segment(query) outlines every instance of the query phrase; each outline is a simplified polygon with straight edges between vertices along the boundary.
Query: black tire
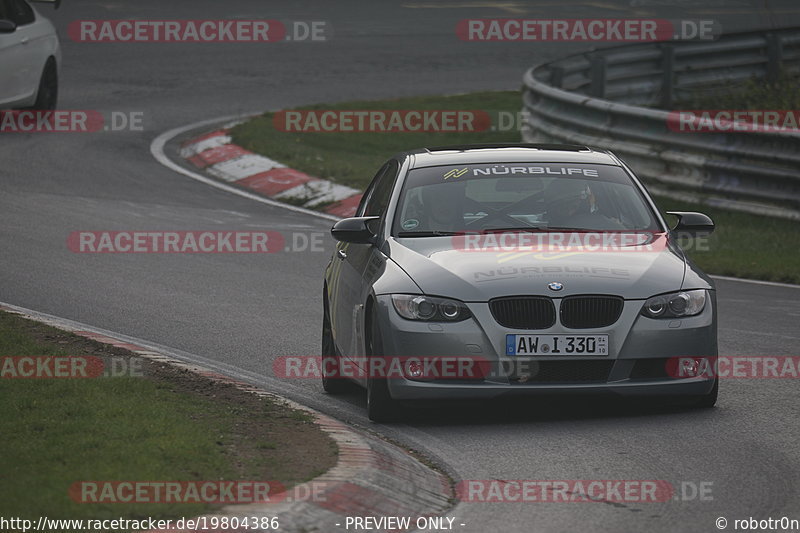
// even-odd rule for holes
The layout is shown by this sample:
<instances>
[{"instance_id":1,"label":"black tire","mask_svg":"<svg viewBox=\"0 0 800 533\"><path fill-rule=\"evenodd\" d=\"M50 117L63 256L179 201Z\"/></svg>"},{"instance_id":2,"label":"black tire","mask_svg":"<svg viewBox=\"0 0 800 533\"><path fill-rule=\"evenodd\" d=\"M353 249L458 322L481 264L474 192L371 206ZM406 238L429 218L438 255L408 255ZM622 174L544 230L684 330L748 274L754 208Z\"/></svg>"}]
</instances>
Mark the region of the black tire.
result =
<instances>
[{"instance_id":1,"label":"black tire","mask_svg":"<svg viewBox=\"0 0 800 533\"><path fill-rule=\"evenodd\" d=\"M716 377L714 384L710 392L704 395L697 396L693 398L693 407L700 408L713 408L717 401L718 397L719 381L719 377Z\"/></svg>"},{"instance_id":2,"label":"black tire","mask_svg":"<svg viewBox=\"0 0 800 533\"><path fill-rule=\"evenodd\" d=\"M338 356L333 338L327 302L325 300L322 333L321 351L322 367L322 386L326 393L333 394L340 394L347 391L349 387L348 381L340 376L339 367L340 360Z\"/></svg>"},{"instance_id":3,"label":"black tire","mask_svg":"<svg viewBox=\"0 0 800 533\"><path fill-rule=\"evenodd\" d=\"M49 58L46 63L41 76L37 93L37 97L33 107L36 110L52 110L56 109L58 96L58 80L56 64L54 58Z\"/></svg>"},{"instance_id":4,"label":"black tire","mask_svg":"<svg viewBox=\"0 0 800 533\"><path fill-rule=\"evenodd\" d=\"M387 377L373 376L372 370L368 368L367 387L367 414L369 419L375 422L391 422L397 420L399 416L397 401L392 398L389 390ZM372 310L370 318L367 352L368 358L377 357L382 357L384 354L381 334L377 321L376 313Z\"/></svg>"}]
</instances>

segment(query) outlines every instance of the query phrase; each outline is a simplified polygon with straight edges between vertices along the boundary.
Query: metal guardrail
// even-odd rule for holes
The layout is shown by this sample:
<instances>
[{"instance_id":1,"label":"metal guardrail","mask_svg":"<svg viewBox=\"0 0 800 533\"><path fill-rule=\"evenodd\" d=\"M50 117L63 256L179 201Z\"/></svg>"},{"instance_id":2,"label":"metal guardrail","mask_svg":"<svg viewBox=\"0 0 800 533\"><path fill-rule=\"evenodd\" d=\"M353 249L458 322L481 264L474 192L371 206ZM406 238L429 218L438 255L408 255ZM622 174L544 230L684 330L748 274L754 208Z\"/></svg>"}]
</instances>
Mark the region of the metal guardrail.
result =
<instances>
[{"instance_id":1,"label":"metal guardrail","mask_svg":"<svg viewBox=\"0 0 800 533\"><path fill-rule=\"evenodd\" d=\"M613 150L641 176L652 193L758 214L800 220L800 134L793 132L738 131L705 133L674 132L668 125L669 111L648 106L670 107L673 103L699 93L714 94L755 78L773 80L782 72L792 74L800 73L800 28L726 35L713 42L673 42L623 46L591 51L532 68L524 76L522 137L527 142L581 144Z\"/></svg>"}]
</instances>

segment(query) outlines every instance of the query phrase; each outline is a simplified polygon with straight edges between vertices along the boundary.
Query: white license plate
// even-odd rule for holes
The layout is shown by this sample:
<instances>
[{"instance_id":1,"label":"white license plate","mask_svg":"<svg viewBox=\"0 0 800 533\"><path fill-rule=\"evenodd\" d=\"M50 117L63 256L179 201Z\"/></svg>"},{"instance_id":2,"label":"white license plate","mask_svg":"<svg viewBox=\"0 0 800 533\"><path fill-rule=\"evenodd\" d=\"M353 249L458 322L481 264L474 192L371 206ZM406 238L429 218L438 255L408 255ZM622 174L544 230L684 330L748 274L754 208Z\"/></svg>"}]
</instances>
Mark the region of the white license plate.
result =
<instances>
[{"instance_id":1,"label":"white license plate","mask_svg":"<svg viewBox=\"0 0 800 533\"><path fill-rule=\"evenodd\" d=\"M511 356L560 356L589 355L604 356L608 355L608 335L530 335L508 334L506 338L506 355Z\"/></svg>"}]
</instances>

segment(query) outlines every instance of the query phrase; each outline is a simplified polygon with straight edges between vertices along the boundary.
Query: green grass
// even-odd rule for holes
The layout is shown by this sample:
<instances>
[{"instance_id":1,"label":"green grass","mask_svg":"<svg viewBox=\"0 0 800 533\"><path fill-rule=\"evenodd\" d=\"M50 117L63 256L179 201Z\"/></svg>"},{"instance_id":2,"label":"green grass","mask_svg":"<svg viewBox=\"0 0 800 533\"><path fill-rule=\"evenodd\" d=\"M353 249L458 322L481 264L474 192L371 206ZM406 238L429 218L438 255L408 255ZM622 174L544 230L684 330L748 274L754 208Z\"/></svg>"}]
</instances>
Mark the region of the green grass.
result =
<instances>
[{"instance_id":1,"label":"green grass","mask_svg":"<svg viewBox=\"0 0 800 533\"><path fill-rule=\"evenodd\" d=\"M284 417L288 425L300 423L294 412L248 394L260 407L185 391L187 384L148 377L120 377L89 379L0 379L0 433L2 440L0 459L0 516L34 519L38 517L87 519L191 517L211 509L209 505L188 503L172 504L77 504L68 495L69 486L78 481L136 480L141 481L244 480L282 480L286 486L298 481L289 468L270 458L269 453L279 447L271 438L247 444L261 453L238 453L243 447L237 425L260 425ZM71 356L87 354L75 350L72 340L47 340L75 337L0 311L0 355Z\"/></svg>"},{"instance_id":2,"label":"green grass","mask_svg":"<svg viewBox=\"0 0 800 533\"><path fill-rule=\"evenodd\" d=\"M715 232L706 241L700 240L696 250L687 247L688 252L693 261L708 273L754 279L800 284L800 224L787 220L743 213L734 212L722 209L685 203L667 198L656 197L655 199L661 211L674 210L698 210L708 215L714 220L716 227Z\"/></svg>"},{"instance_id":3,"label":"green grass","mask_svg":"<svg viewBox=\"0 0 800 533\"><path fill-rule=\"evenodd\" d=\"M260 117L232 129L233 142L255 152L264 154L288 166L320 178L362 189L366 186L383 163L395 153L419 147L466 143L495 142L519 142L518 130L450 133L425 132L289 133L276 130L273 126L274 113L266 113ZM450 97L432 96L379 101L363 101L305 106L296 109L376 110L380 109L451 110L484 110L495 120L498 111L517 113L522 108L519 93L514 91L475 93Z\"/></svg>"},{"instance_id":4,"label":"green grass","mask_svg":"<svg viewBox=\"0 0 800 533\"><path fill-rule=\"evenodd\" d=\"M197 401L189 395L178 394L135 378L114 379L111 389L107 380L63 380L32 383L20 382L3 384L5 400L0 408L0 433L5 435L0 466L5 478L0 494L6 514L31 517L44 516L100 519L121 516L131 518L149 516L189 516L203 512L207 507L193 504L167 505L128 504L124 505L77 504L68 498L67 489L72 483L82 480L197 480L231 477L234 473L215 438L229 431L222 423L205 429L192 422L189 416L198 408L218 411L220 416L228 414L225 407Z\"/></svg>"},{"instance_id":5,"label":"green grass","mask_svg":"<svg viewBox=\"0 0 800 533\"><path fill-rule=\"evenodd\" d=\"M676 103L672 108L677 109L731 109L754 110L759 109L782 110L795 110L800 109L800 76L783 73L774 83L767 83L762 79L749 79L739 86L734 86L727 91L715 87L712 93L697 89L696 93Z\"/></svg>"},{"instance_id":6,"label":"green grass","mask_svg":"<svg viewBox=\"0 0 800 533\"><path fill-rule=\"evenodd\" d=\"M234 128L232 134L235 143L255 152L263 154L311 175L363 189L383 162L394 153L420 147L464 143L499 142L518 142L520 138L517 130L453 133L284 133L273 128L273 113L266 114ZM689 252L694 261L708 273L795 283L800 283L800 228L796 222L736 212L656 197L656 201L662 210L697 210L710 214L718 227L708 241L708 249L696 249ZM362 101L300 107L296 109L452 109L487 110L494 119L499 111L516 114L521 107L520 93L513 91L476 93L452 96L430 96L366 102Z\"/></svg>"}]
</instances>

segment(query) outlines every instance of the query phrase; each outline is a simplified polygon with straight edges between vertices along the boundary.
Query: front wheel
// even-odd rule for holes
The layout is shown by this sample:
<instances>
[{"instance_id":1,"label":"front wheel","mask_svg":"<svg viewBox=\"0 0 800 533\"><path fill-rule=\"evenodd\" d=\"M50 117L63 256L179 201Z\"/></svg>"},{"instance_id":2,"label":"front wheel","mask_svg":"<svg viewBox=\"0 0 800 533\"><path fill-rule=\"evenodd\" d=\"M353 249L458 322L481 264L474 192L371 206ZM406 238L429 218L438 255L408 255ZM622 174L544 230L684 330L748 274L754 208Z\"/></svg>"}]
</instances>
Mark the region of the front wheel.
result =
<instances>
[{"instance_id":1,"label":"front wheel","mask_svg":"<svg viewBox=\"0 0 800 533\"><path fill-rule=\"evenodd\" d=\"M323 390L330 394L340 394L347 391L349 383L341 376L340 367L340 359L336 351L335 344L333 338L327 302L324 307L322 334L321 357L322 368L321 370Z\"/></svg>"},{"instance_id":2,"label":"front wheel","mask_svg":"<svg viewBox=\"0 0 800 533\"><path fill-rule=\"evenodd\" d=\"M369 376L367 383L367 414L369 419L375 422L391 422L397 419L397 410L396 401L392 399L391 394L388 388L387 378L375 377Z\"/></svg>"},{"instance_id":3,"label":"front wheel","mask_svg":"<svg viewBox=\"0 0 800 533\"><path fill-rule=\"evenodd\" d=\"M398 418L398 410L397 401L392 398L388 386L388 376L374 376L374 365L368 365L367 390L367 414L370 420L377 422L391 422ZM384 356L382 338L374 308L370 317L370 323L368 343L368 358Z\"/></svg>"}]
</instances>

